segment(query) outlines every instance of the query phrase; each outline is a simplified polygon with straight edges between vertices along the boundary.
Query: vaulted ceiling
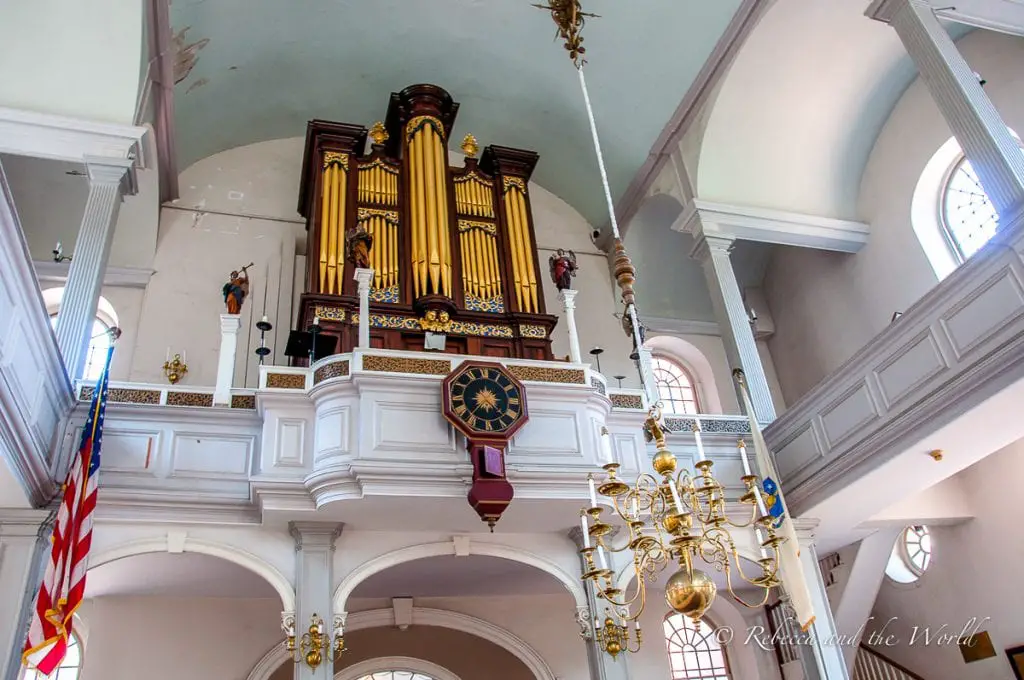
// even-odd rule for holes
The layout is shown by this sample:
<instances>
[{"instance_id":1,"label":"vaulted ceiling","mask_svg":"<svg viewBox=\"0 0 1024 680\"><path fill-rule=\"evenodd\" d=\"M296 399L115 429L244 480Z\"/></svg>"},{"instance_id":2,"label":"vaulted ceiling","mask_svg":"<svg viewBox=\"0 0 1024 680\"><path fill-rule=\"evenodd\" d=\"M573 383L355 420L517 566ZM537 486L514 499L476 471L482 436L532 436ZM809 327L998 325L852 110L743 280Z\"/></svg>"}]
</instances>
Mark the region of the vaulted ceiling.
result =
<instances>
[{"instance_id":1,"label":"vaulted ceiling","mask_svg":"<svg viewBox=\"0 0 1024 680\"><path fill-rule=\"evenodd\" d=\"M548 12L535 8L529 0L343 0L284 2L271 0L174 0L170 9L171 26L182 47L175 93L175 114L179 170L218 151L263 140L304 135L307 120L318 118L367 125L384 117L390 93L423 81L445 87L461 105L451 146L471 131L482 142L532 149L542 156L534 179L579 209L591 223L603 224L608 219L578 79ZM623 193L734 15L740 0L642 0L585 0L583 9L601 16L586 22L587 79L601 134L614 196Z\"/></svg>"}]
</instances>

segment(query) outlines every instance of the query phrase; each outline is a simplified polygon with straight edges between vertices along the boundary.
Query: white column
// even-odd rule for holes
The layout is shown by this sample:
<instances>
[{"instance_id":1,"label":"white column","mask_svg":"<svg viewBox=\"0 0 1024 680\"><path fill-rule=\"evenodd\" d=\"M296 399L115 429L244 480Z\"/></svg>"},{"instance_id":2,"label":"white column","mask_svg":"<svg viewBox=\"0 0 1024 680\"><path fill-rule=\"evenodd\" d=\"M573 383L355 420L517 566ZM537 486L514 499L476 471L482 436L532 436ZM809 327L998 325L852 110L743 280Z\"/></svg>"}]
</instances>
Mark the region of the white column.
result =
<instances>
[{"instance_id":1,"label":"white column","mask_svg":"<svg viewBox=\"0 0 1024 680\"><path fill-rule=\"evenodd\" d=\"M87 164L90 185L88 197L81 225L76 239L67 281L58 315L55 333L69 377L73 380L79 378L83 370L91 335L101 288L111 248L120 207L124 195L135 193L133 161L128 159L88 159Z\"/></svg>"},{"instance_id":2,"label":"white column","mask_svg":"<svg viewBox=\"0 0 1024 680\"><path fill-rule=\"evenodd\" d=\"M360 313L358 346L361 348L370 348L369 321L369 296L373 274L373 269L369 268L356 268L354 277L358 284L357 288L359 299Z\"/></svg>"},{"instance_id":3,"label":"white column","mask_svg":"<svg viewBox=\"0 0 1024 680\"><path fill-rule=\"evenodd\" d=\"M751 325L747 309L730 260L730 253L734 243L734 238L714 235L696 234L697 243L690 255L702 263L723 343L731 368L743 370L757 419L764 424L772 422L776 416L773 400Z\"/></svg>"},{"instance_id":4,"label":"white column","mask_svg":"<svg viewBox=\"0 0 1024 680\"><path fill-rule=\"evenodd\" d=\"M605 611L606 602L597 598L592 581L586 580L584 585L587 596L589 609L576 612L577 622L589 635L584 641L586 645L590 680L630 680L627 658L630 653L623 651L615 660L601 647L593 636L594 626L594 616L601 616ZM578 549L583 549L583 537L582 528L574 527L568 534ZM585 559L581 553L579 556L581 569L585 568ZM609 560L614 560L614 555L608 552L607 556ZM658 644L658 640L653 641L648 640L645 644Z\"/></svg>"},{"instance_id":5,"label":"white column","mask_svg":"<svg viewBox=\"0 0 1024 680\"><path fill-rule=\"evenodd\" d=\"M237 348L238 331L241 325L241 315L221 314L220 319L221 339L214 399L214 405L230 405Z\"/></svg>"},{"instance_id":6,"label":"white column","mask_svg":"<svg viewBox=\"0 0 1024 680\"><path fill-rule=\"evenodd\" d=\"M814 547L812 526L816 525L817 521L795 520L800 546L800 558L815 614L815 622L811 627L809 644L798 645L798 651L804 661L805 677L809 680L816 678L823 680L851 680L844 654L828 599L824 581L821 574L818 556Z\"/></svg>"},{"instance_id":7,"label":"white column","mask_svg":"<svg viewBox=\"0 0 1024 680\"><path fill-rule=\"evenodd\" d=\"M302 635L308 631L313 613L317 615L324 621L324 634L329 646L333 646L333 602L332 575L336 541L342 530L342 524L330 522L290 522L289 530L295 540L296 552L296 610L295 615L296 651L299 652ZM297 665L296 680L331 680L334 676L334 664L330 659L328 651L322 649L323 657L322 663L314 670L305 663L304 654L299 654L300 660Z\"/></svg>"},{"instance_id":8,"label":"white column","mask_svg":"<svg viewBox=\"0 0 1024 680\"><path fill-rule=\"evenodd\" d=\"M559 292L559 299L562 303L564 312L569 341L570 359L573 363L582 363L578 334L574 316L575 308L575 298L578 291L573 289L564 289Z\"/></svg>"},{"instance_id":9,"label":"white column","mask_svg":"<svg viewBox=\"0 0 1024 680\"><path fill-rule=\"evenodd\" d=\"M0 656L0 680L16 680L21 670L21 654L27 633L27 629L43 574L43 570L52 532L52 521L47 521L49 513L43 510L7 510L0 511L0 610L6 614L0 617Z\"/></svg>"},{"instance_id":10,"label":"white column","mask_svg":"<svg viewBox=\"0 0 1024 680\"><path fill-rule=\"evenodd\" d=\"M876 0L868 10L870 16L891 24L898 34L930 92L1000 216L1000 226L1005 229L1018 220L1024 207L1024 155L973 72L936 16L931 5L923 0Z\"/></svg>"}]
</instances>

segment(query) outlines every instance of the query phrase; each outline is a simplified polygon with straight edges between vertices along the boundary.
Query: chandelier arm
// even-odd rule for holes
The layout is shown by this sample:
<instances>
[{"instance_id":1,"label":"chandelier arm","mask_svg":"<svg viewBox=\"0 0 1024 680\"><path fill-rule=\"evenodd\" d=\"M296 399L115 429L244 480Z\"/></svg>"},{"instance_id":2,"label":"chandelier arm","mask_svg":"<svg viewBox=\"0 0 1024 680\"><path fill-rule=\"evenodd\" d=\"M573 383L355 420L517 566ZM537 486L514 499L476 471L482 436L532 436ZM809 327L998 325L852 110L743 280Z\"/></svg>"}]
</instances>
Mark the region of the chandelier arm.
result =
<instances>
[{"instance_id":1,"label":"chandelier arm","mask_svg":"<svg viewBox=\"0 0 1024 680\"><path fill-rule=\"evenodd\" d=\"M730 583L728 590L731 597L737 602L746 608L753 609L761 608L766 605L771 593L771 589L762 587L762 591L761 601L754 603L749 603L736 593L733 590Z\"/></svg>"}]
</instances>

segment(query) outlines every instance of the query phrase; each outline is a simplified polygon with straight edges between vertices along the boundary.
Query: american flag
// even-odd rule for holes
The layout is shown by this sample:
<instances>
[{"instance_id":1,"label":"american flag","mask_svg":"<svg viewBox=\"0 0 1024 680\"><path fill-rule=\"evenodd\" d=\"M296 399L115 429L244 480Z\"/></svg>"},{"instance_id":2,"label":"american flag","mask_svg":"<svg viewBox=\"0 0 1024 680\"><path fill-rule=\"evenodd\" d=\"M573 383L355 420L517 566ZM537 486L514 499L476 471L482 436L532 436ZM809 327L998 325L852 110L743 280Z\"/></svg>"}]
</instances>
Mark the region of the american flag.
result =
<instances>
[{"instance_id":1,"label":"american flag","mask_svg":"<svg viewBox=\"0 0 1024 680\"><path fill-rule=\"evenodd\" d=\"M110 346L106 363L93 395L79 450L72 464L63 490L64 494L57 512L50 557L38 595L23 653L23 663L47 676L57 670L64 658L71 639L73 615L82 602L86 580L87 562L91 544L93 512L97 501L98 474L105 405L107 400L109 363L114 347Z\"/></svg>"}]
</instances>

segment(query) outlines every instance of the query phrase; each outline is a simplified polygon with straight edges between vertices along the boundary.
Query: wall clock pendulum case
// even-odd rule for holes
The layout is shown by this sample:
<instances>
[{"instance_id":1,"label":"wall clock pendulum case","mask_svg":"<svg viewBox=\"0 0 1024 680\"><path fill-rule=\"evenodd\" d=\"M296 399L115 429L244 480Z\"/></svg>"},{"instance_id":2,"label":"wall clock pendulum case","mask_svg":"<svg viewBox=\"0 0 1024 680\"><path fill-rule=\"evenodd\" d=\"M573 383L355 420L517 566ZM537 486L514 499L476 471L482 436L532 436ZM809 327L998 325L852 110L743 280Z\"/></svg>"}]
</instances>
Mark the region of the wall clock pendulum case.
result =
<instances>
[{"instance_id":1,"label":"wall clock pendulum case","mask_svg":"<svg viewBox=\"0 0 1024 680\"><path fill-rule=\"evenodd\" d=\"M455 368L442 382L443 415L452 425L467 438L467 447L473 467L473 480L468 496L469 503L492 530L513 497L513 489L506 476L504 454L512 435L528 421L528 414L524 387L503 365L491 362L467 361Z\"/></svg>"}]
</instances>

